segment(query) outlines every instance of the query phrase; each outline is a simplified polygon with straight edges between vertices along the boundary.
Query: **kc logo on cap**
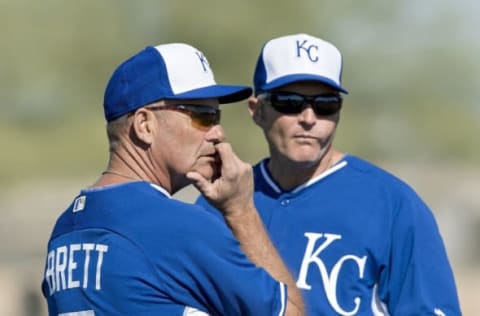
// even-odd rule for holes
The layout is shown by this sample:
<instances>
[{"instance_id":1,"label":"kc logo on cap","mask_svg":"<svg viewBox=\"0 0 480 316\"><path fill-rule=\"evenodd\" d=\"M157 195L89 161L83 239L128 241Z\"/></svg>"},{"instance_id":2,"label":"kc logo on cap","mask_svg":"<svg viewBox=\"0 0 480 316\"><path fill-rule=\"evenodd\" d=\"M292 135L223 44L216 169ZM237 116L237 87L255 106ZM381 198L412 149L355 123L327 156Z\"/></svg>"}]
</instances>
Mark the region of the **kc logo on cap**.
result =
<instances>
[{"instance_id":1,"label":"kc logo on cap","mask_svg":"<svg viewBox=\"0 0 480 316\"><path fill-rule=\"evenodd\" d=\"M265 43L258 59L254 75L254 82L255 94L257 94L295 82L302 81L317 81L328 85L343 93L348 93L346 89L342 87L341 83L342 63L342 57L338 49L330 43L307 34L294 34L273 39Z\"/></svg>"},{"instance_id":2,"label":"kc logo on cap","mask_svg":"<svg viewBox=\"0 0 480 316\"><path fill-rule=\"evenodd\" d=\"M312 44L309 43L307 39L301 42L298 40L296 41L297 51L297 57L302 57L302 51L312 62L316 62L319 60L318 51L319 48L318 45Z\"/></svg>"},{"instance_id":3,"label":"kc logo on cap","mask_svg":"<svg viewBox=\"0 0 480 316\"><path fill-rule=\"evenodd\" d=\"M245 86L223 85L216 83L207 58L201 51L187 44L179 43L172 43L155 46L150 46L120 64L111 77L106 88L104 98L104 111L106 120L111 121L121 116L153 102L165 99L176 100L203 99L217 98L220 104L236 102L246 99L251 95L252 89Z\"/></svg>"}]
</instances>

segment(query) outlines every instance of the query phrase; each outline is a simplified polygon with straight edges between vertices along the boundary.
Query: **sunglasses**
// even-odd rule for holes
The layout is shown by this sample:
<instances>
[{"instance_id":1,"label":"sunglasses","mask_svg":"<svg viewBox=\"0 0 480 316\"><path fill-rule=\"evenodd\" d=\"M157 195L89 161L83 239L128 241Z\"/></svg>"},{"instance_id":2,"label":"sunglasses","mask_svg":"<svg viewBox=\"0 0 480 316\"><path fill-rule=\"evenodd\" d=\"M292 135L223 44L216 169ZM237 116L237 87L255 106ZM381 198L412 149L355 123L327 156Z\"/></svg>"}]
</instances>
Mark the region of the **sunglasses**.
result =
<instances>
[{"instance_id":1,"label":"sunglasses","mask_svg":"<svg viewBox=\"0 0 480 316\"><path fill-rule=\"evenodd\" d=\"M220 124L221 110L210 106L189 104L175 104L173 105L167 105L148 107L148 109L157 110L171 110L176 111L187 114L191 118L192 126L200 130L207 130L214 126Z\"/></svg>"},{"instance_id":2,"label":"sunglasses","mask_svg":"<svg viewBox=\"0 0 480 316\"><path fill-rule=\"evenodd\" d=\"M312 96L308 96L300 94L287 92L273 92L269 93L263 93L257 96L269 104L278 112L284 114L298 114L302 112L307 105L311 105L314 112L317 116L328 116L333 115L339 112L342 106L343 99L340 95L332 94L328 94Z\"/></svg>"}]
</instances>

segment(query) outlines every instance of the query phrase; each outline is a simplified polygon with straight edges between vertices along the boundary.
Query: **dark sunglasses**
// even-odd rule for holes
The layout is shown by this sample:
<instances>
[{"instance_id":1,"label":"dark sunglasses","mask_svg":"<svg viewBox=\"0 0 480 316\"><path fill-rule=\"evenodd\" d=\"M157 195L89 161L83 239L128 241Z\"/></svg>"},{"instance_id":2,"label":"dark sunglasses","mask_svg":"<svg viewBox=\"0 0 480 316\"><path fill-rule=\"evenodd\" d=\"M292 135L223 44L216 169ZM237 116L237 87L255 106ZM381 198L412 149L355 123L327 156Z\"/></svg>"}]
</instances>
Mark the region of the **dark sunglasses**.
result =
<instances>
[{"instance_id":1,"label":"dark sunglasses","mask_svg":"<svg viewBox=\"0 0 480 316\"><path fill-rule=\"evenodd\" d=\"M335 114L339 112L342 106L343 99L340 95L332 94L325 95L308 96L300 94L288 92L272 92L268 93L263 93L257 96L262 100L265 101L273 107L278 112L285 114L297 114L302 112L308 104L310 105L317 116L327 116Z\"/></svg>"},{"instance_id":2,"label":"dark sunglasses","mask_svg":"<svg viewBox=\"0 0 480 316\"><path fill-rule=\"evenodd\" d=\"M210 106L189 104L175 104L173 105L165 105L148 107L148 109L157 110L171 110L181 112L187 114L191 118L192 126L198 129L203 130L207 130L214 126L220 124L221 110Z\"/></svg>"}]
</instances>

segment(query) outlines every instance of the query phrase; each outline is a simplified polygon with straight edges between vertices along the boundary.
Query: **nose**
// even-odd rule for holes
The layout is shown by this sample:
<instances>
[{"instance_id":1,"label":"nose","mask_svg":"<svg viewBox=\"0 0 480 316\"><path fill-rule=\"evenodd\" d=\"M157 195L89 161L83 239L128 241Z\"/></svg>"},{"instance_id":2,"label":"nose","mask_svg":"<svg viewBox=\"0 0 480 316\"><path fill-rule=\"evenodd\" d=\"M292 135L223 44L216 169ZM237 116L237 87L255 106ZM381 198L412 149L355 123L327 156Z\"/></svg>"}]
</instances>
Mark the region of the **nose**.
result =
<instances>
[{"instance_id":1,"label":"nose","mask_svg":"<svg viewBox=\"0 0 480 316\"><path fill-rule=\"evenodd\" d=\"M310 125L312 125L316 123L317 117L311 105L307 104L304 108L301 113L298 114L298 119L299 117L300 122Z\"/></svg>"},{"instance_id":2,"label":"nose","mask_svg":"<svg viewBox=\"0 0 480 316\"><path fill-rule=\"evenodd\" d=\"M218 124L217 124L212 127L205 133L205 137L207 141L215 143L223 142L225 139L225 132L222 126Z\"/></svg>"}]
</instances>

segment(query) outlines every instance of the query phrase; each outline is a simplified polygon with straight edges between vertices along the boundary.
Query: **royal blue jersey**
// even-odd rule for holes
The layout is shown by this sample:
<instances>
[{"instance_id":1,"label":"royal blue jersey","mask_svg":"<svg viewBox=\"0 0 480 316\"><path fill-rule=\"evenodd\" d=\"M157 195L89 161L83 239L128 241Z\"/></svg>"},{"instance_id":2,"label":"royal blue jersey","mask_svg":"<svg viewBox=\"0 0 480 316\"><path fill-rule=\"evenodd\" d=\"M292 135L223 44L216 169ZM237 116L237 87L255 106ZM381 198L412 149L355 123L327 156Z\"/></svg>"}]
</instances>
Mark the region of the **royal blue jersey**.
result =
<instances>
[{"instance_id":1,"label":"royal blue jersey","mask_svg":"<svg viewBox=\"0 0 480 316\"><path fill-rule=\"evenodd\" d=\"M274 243L296 280L297 287L302 290L308 315L428 315L449 316L461 314L453 275L437 225L430 210L410 187L392 175L373 165L354 156L347 157L321 175L290 191L284 191L273 180L266 167L268 161L264 160L254 167L255 185L255 203ZM203 197L196 203L209 207Z\"/></svg>"},{"instance_id":2,"label":"royal blue jersey","mask_svg":"<svg viewBox=\"0 0 480 316\"><path fill-rule=\"evenodd\" d=\"M145 182L132 182L81 191L72 204L59 218L53 230L49 243L42 289L48 303L49 314L59 316L166 315L170 316L203 315L284 315L286 296L286 286L275 280L264 270L254 265L241 250L238 242L222 221L197 206L172 199L166 191L155 185Z\"/></svg>"}]
</instances>

